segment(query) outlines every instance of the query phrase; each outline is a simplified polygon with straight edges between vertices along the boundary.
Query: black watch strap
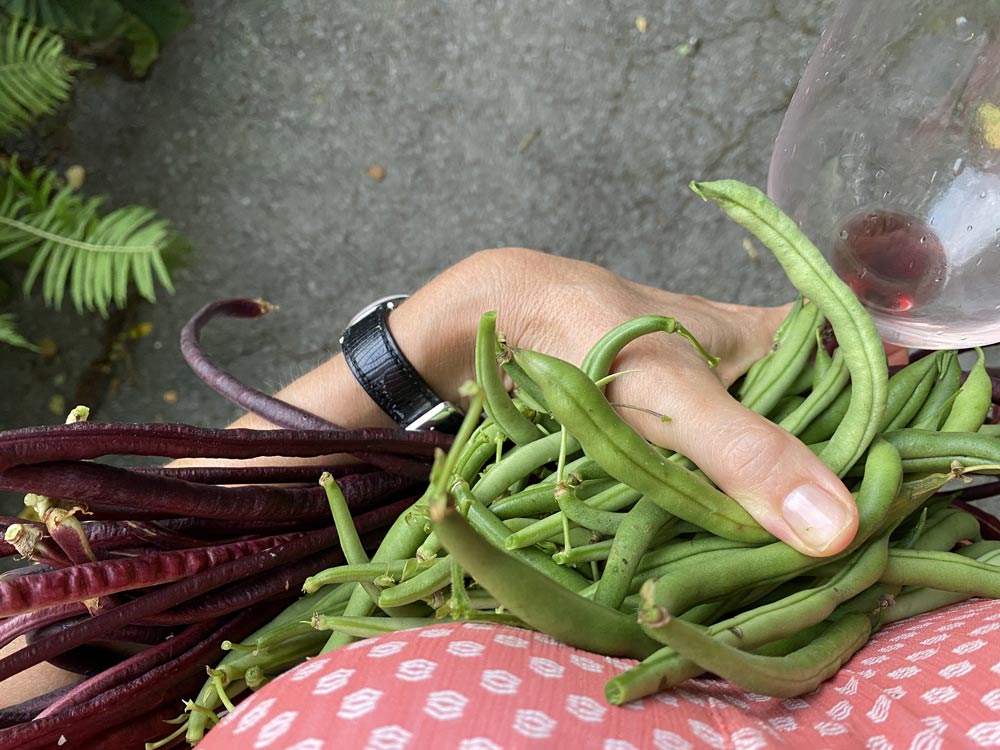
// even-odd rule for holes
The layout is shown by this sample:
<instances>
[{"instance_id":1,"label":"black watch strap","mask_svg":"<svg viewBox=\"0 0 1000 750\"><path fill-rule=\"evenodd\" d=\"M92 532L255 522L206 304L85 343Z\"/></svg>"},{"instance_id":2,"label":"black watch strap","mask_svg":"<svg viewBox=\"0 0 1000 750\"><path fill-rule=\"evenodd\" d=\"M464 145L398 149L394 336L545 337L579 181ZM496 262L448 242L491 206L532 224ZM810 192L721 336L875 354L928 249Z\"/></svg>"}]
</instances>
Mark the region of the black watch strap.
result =
<instances>
[{"instance_id":1,"label":"black watch strap","mask_svg":"<svg viewBox=\"0 0 1000 750\"><path fill-rule=\"evenodd\" d=\"M400 350L390 332L387 323L390 312L405 299L406 295L396 295L378 300L365 308L350 321L340 340L345 359L355 377L371 398L392 420L405 429L418 430L432 429L445 432L456 432L462 420L461 411L451 403L440 398L427 384Z\"/></svg>"}]
</instances>

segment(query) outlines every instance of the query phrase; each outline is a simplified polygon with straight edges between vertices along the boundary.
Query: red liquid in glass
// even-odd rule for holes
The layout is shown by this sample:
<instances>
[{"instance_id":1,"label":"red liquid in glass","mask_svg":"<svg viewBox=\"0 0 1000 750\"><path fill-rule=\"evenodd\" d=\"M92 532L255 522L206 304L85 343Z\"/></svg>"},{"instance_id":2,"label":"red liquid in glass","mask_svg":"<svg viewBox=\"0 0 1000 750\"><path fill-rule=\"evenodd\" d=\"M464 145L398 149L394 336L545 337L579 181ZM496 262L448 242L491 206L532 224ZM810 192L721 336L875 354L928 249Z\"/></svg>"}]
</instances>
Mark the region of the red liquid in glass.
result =
<instances>
[{"instance_id":1,"label":"red liquid in glass","mask_svg":"<svg viewBox=\"0 0 1000 750\"><path fill-rule=\"evenodd\" d=\"M900 212L868 210L849 217L835 239L832 264L835 271L866 306L893 313L902 313L929 302L937 295L946 274L946 258L940 239L927 223L917 218Z\"/></svg>"}]
</instances>

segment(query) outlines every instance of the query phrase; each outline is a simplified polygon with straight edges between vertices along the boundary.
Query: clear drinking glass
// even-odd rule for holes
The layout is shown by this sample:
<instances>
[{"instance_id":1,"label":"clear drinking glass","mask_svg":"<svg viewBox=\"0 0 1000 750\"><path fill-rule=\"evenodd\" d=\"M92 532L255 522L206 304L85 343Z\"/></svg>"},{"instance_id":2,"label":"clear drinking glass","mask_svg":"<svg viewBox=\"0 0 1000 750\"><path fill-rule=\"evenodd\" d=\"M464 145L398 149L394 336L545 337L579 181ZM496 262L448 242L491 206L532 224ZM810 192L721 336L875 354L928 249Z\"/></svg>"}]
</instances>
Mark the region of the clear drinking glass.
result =
<instances>
[{"instance_id":1,"label":"clear drinking glass","mask_svg":"<svg viewBox=\"0 0 1000 750\"><path fill-rule=\"evenodd\" d=\"M799 224L870 311L883 337L894 344L923 348L956 348L1000 342L1000 0L841 0L794 95L776 141L769 172L768 191L777 204Z\"/></svg>"}]
</instances>

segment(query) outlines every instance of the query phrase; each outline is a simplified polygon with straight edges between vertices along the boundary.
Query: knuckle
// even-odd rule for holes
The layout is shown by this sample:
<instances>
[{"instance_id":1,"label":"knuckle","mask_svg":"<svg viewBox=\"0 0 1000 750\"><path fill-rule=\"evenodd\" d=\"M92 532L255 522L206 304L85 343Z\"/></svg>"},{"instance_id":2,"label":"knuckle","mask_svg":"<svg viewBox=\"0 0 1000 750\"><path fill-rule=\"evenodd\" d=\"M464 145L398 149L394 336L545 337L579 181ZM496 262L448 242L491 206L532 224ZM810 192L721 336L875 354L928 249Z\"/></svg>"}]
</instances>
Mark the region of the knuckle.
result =
<instances>
[{"instance_id":1,"label":"knuckle","mask_svg":"<svg viewBox=\"0 0 1000 750\"><path fill-rule=\"evenodd\" d=\"M716 434L715 451L720 465L729 476L738 477L745 491L753 492L766 486L782 469L788 448L787 441L771 426L757 418L748 417L735 422L729 422Z\"/></svg>"}]
</instances>

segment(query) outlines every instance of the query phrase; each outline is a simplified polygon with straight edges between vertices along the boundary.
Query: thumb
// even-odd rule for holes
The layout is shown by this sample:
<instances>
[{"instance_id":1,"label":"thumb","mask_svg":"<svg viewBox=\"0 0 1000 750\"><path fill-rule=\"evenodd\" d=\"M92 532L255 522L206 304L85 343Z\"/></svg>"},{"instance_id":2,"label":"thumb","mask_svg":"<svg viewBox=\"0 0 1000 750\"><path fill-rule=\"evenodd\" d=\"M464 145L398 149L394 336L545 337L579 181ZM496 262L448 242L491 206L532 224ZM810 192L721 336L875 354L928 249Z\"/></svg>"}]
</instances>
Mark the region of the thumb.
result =
<instances>
[{"instance_id":1,"label":"thumb","mask_svg":"<svg viewBox=\"0 0 1000 750\"><path fill-rule=\"evenodd\" d=\"M840 479L795 436L737 402L720 383L702 380L696 392L676 392L668 398L674 403L664 405L672 420L662 424L662 444L690 458L706 473L719 488L739 503L767 530L799 551L812 556L828 556L843 550L852 540L857 530L858 514L853 497Z\"/></svg>"}]
</instances>

